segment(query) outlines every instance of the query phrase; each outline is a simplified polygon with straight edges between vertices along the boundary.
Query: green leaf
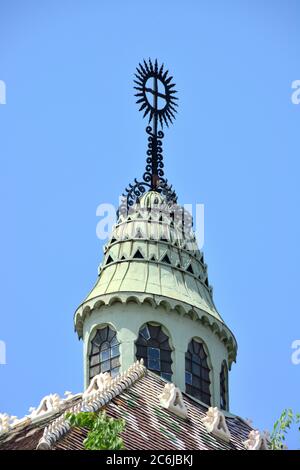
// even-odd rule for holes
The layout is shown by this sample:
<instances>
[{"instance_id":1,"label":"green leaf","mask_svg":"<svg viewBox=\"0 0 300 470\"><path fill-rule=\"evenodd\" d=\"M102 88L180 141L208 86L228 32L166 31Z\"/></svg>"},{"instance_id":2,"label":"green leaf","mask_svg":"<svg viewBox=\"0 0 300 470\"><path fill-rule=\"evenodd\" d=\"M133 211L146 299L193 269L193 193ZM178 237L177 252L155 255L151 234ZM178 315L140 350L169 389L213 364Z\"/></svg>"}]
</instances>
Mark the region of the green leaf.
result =
<instances>
[{"instance_id":1,"label":"green leaf","mask_svg":"<svg viewBox=\"0 0 300 470\"><path fill-rule=\"evenodd\" d=\"M119 450L124 449L124 444L122 439L119 435L125 428L125 419L115 419L107 416L105 411L99 413L83 412L76 414L68 414L67 418L71 426L84 427L89 429L88 435L83 442L84 448L88 450Z\"/></svg>"}]
</instances>

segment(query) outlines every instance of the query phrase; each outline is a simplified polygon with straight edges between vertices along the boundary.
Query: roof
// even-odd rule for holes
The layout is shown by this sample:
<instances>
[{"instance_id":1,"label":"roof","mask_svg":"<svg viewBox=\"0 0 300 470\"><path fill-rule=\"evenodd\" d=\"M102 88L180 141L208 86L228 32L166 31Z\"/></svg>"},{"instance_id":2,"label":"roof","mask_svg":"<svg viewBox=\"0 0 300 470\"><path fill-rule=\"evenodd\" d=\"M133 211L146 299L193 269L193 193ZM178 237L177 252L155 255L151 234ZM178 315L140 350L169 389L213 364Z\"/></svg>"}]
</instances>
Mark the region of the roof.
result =
<instances>
[{"instance_id":1,"label":"roof","mask_svg":"<svg viewBox=\"0 0 300 470\"><path fill-rule=\"evenodd\" d=\"M96 284L84 302L103 295L116 292L129 292L134 291L164 296L200 308L221 321L222 320L213 302L212 295L212 290L208 283L207 270L203 255L198 248L195 236L191 226L187 229L182 229L182 219L171 221L170 214L172 209L164 203L162 196L154 191L150 191L143 196L138 204L133 207L131 211L120 215L116 225L113 229L110 239L105 248L105 255L99 270L99 277ZM184 211L179 205L178 210ZM157 198L157 203L153 203Z\"/></svg>"},{"instance_id":2,"label":"roof","mask_svg":"<svg viewBox=\"0 0 300 470\"><path fill-rule=\"evenodd\" d=\"M199 250L191 222L184 228L182 217L183 208L176 206L182 218L175 216L175 209L165 205L163 197L154 191L150 191L143 196L138 204L134 205L130 212L120 214L117 223L113 229L110 239L104 249L104 257L99 269L99 274L96 284L75 313L75 328L81 338L83 335L83 326L85 319L93 310L117 301L123 303L133 301L140 304L146 301L156 306L161 304L168 310L176 310L190 317L195 321L199 320L211 325L212 329L223 337L226 342L230 358L230 362L236 358L237 344L234 336L219 314L213 301L212 290L208 280L207 266L205 262L203 253Z\"/></svg>"},{"instance_id":3,"label":"roof","mask_svg":"<svg viewBox=\"0 0 300 470\"><path fill-rule=\"evenodd\" d=\"M178 416L172 408L167 409L163 406L160 397L165 389L173 386L160 377L149 371L140 363L135 363L129 371L116 379L110 379L105 386L106 374L99 374L98 390L88 390L83 394L61 401L60 410L49 414L49 410L41 412L39 420L26 418L0 436L0 450L9 449L44 449L79 450L83 449L83 441L87 433L86 429L70 428L64 417L65 412L90 411L106 410L108 415L117 418L125 418L126 425L122 435L126 450L245 450L245 446L253 433L258 433L249 424L239 417L227 414L224 418L230 437L229 442L219 437L218 433L210 432L205 422L208 418L208 407L184 393L182 399L187 411L187 417ZM102 391L99 387L99 380L103 382ZM209 410L217 410L215 407ZM225 416L218 411L220 415Z\"/></svg>"}]
</instances>

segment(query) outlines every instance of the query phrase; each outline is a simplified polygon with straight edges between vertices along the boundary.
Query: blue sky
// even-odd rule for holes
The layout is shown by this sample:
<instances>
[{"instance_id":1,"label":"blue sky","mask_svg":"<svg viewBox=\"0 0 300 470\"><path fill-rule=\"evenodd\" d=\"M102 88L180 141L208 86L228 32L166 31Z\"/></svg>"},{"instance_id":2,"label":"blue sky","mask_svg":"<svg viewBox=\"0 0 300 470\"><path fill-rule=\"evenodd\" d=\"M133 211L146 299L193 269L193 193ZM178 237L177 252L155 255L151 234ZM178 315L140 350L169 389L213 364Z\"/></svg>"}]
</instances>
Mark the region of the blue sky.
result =
<instances>
[{"instance_id":1,"label":"blue sky","mask_svg":"<svg viewBox=\"0 0 300 470\"><path fill-rule=\"evenodd\" d=\"M299 139L300 107L291 102L292 82L300 78L299 59L299 1L156 1L148 2L128 1L2 1L0 5L0 79L5 81L7 89L6 105L0 105L1 155L0 207L2 219L0 281L1 290L0 339L6 343L7 365L0 365L0 411L22 416L46 394L83 390L82 345L74 334L73 313L96 280L97 268L102 256L102 242L96 238L96 207L103 202L116 204L124 186L143 173L146 148L145 123L138 112L133 95L132 82L135 67L142 58L156 57L170 69L177 85L180 108L176 122L166 133L164 148L166 174L177 190L180 203L205 204L205 257L217 307L238 340L238 356L230 374L230 399L232 412L251 419L260 430L270 429L283 408L290 407L300 412L300 365L293 365L291 343L300 337L299 304ZM290 447L300 447L299 437L294 431L288 441Z\"/></svg>"}]
</instances>

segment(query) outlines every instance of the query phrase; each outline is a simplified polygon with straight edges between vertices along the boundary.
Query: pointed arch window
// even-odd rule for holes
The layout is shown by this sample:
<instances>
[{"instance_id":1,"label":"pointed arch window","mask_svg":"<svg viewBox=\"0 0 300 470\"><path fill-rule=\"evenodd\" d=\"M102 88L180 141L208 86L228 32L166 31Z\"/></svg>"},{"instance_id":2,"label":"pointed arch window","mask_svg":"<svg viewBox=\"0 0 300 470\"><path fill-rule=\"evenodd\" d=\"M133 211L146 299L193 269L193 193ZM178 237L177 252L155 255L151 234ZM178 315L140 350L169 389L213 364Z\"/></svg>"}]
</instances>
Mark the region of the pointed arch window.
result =
<instances>
[{"instance_id":1,"label":"pointed arch window","mask_svg":"<svg viewBox=\"0 0 300 470\"><path fill-rule=\"evenodd\" d=\"M210 369L208 363L208 357L202 343L193 339L192 339L188 346L188 349L185 355L185 378L186 392L210 406L211 403L210 384Z\"/></svg>"},{"instance_id":2,"label":"pointed arch window","mask_svg":"<svg viewBox=\"0 0 300 470\"><path fill-rule=\"evenodd\" d=\"M94 337L91 342L91 351L89 357L89 376L90 380L96 375L102 372L109 372L113 378L115 376L119 373L120 361L119 343L117 338L116 331L109 326L106 326L97 330Z\"/></svg>"},{"instance_id":3,"label":"pointed arch window","mask_svg":"<svg viewBox=\"0 0 300 470\"><path fill-rule=\"evenodd\" d=\"M224 410L228 410L228 371L227 366L225 361L223 361L220 374L220 408Z\"/></svg>"},{"instance_id":4,"label":"pointed arch window","mask_svg":"<svg viewBox=\"0 0 300 470\"><path fill-rule=\"evenodd\" d=\"M171 381L172 375L172 371L171 366L172 362L171 353L171 348L169 342L169 338L162 329L161 325L156 325L148 323L140 329L138 338L136 342L136 356L139 361L142 357L143 358L145 366L150 370L159 375L167 380Z\"/></svg>"}]
</instances>

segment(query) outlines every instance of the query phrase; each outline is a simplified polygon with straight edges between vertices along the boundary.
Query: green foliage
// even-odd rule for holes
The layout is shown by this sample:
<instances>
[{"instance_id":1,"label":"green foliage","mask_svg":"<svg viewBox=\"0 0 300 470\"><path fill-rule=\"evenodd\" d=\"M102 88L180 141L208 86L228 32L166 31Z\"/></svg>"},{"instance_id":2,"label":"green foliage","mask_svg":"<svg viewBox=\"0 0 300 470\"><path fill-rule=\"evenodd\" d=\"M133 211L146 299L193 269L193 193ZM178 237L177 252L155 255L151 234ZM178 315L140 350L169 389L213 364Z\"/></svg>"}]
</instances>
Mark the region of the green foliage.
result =
<instances>
[{"instance_id":1,"label":"green foliage","mask_svg":"<svg viewBox=\"0 0 300 470\"><path fill-rule=\"evenodd\" d=\"M282 450L286 449L286 445L284 443L287 434L290 429L292 424L300 424L300 413L295 413L295 415L291 409L284 409L279 418L275 423L270 437L270 448L273 450ZM300 426L298 428L300 432Z\"/></svg>"},{"instance_id":2,"label":"green foliage","mask_svg":"<svg viewBox=\"0 0 300 470\"><path fill-rule=\"evenodd\" d=\"M105 412L98 413L88 412L81 412L77 414L67 414L67 418L71 426L87 428L89 431L87 437L83 442L85 450L120 450L124 449L124 444L122 438L118 435L125 429L125 421L122 419L116 419L108 417Z\"/></svg>"}]
</instances>

